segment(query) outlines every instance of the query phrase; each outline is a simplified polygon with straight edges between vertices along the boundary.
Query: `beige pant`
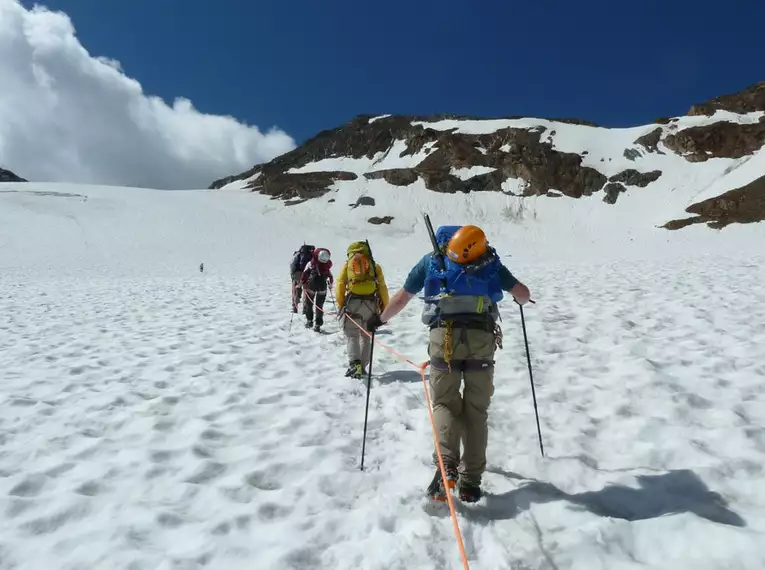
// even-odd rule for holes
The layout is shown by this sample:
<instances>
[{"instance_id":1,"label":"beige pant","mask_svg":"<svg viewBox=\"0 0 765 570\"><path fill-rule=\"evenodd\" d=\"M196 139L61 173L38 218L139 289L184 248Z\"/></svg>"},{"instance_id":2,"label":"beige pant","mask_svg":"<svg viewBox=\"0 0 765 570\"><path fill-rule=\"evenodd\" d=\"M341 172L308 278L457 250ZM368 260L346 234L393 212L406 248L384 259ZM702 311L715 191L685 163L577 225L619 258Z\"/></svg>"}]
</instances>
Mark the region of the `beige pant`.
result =
<instances>
[{"instance_id":1,"label":"beige pant","mask_svg":"<svg viewBox=\"0 0 765 570\"><path fill-rule=\"evenodd\" d=\"M486 466L486 452L488 432L487 420L490 401L493 394L494 356L496 346L493 332L460 328L455 326L452 332L452 347L451 370L443 363L445 328L435 328L430 333L429 354L431 359L430 384L431 396L439 444L444 461L458 466L463 478L468 482L479 485ZM464 378L464 388L462 396L459 391ZM461 439L464 447L461 455L460 450ZM437 457L434 451L434 460L437 464Z\"/></svg>"},{"instance_id":2,"label":"beige pant","mask_svg":"<svg viewBox=\"0 0 765 570\"><path fill-rule=\"evenodd\" d=\"M343 327L344 333L347 339L347 351L349 362L352 363L360 361L365 369L368 365L370 360L371 344L370 338L359 329L350 319L343 317ZM366 329L366 326L372 316L380 312L376 299L360 298L351 296L347 301L345 305L345 313L349 315L355 322Z\"/></svg>"}]
</instances>

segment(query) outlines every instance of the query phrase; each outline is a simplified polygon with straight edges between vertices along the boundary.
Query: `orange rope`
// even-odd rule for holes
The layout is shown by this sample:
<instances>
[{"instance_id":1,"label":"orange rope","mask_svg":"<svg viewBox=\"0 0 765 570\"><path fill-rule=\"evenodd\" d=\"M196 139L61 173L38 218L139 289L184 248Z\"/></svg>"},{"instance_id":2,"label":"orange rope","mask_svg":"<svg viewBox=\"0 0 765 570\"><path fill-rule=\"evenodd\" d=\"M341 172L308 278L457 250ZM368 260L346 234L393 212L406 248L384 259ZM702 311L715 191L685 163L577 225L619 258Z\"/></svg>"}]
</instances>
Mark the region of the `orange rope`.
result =
<instances>
[{"instance_id":1,"label":"orange rope","mask_svg":"<svg viewBox=\"0 0 765 570\"><path fill-rule=\"evenodd\" d=\"M434 416L431 403L427 380L426 381L425 371L430 362L424 362L419 368L425 391L427 407L437 454L439 466L443 482L447 481L445 466L438 439ZM454 530L463 564L464 570L469 570L469 566L463 540L459 526L452 496L448 489L446 489L446 498L452 519Z\"/></svg>"},{"instance_id":2,"label":"orange rope","mask_svg":"<svg viewBox=\"0 0 765 570\"><path fill-rule=\"evenodd\" d=\"M425 391L426 401L439 467L443 482L447 481L445 466L438 439L436 427L426 374L426 370L430 363L426 361L418 365L391 347L381 342L345 312L344 317L349 319L360 331L372 340L379 346L396 357L419 370ZM464 569L469 570L469 565L460 528L457 517L453 499L450 492L446 488L446 498L453 524L454 532L458 545ZM336 315L338 312L326 312L315 303L304 289L304 294L314 306L318 310L328 315Z\"/></svg>"}]
</instances>

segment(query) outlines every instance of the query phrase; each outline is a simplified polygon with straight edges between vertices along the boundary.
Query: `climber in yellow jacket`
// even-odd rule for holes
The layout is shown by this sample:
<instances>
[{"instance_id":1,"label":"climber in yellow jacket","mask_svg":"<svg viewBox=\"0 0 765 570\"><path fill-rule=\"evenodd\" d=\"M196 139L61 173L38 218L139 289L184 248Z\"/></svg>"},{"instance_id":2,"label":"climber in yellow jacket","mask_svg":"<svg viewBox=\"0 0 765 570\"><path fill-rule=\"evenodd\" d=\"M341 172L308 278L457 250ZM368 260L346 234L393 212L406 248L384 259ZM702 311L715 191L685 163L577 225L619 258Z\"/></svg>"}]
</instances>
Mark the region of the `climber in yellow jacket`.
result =
<instances>
[{"instance_id":1,"label":"climber in yellow jacket","mask_svg":"<svg viewBox=\"0 0 765 570\"><path fill-rule=\"evenodd\" d=\"M335 293L341 321L347 341L347 351L350 365L346 373L346 377L362 378L369 363L371 350L371 340L346 315L361 326L368 332L372 330L369 324L373 317L378 316L389 304L389 295L382 267L373 259L368 242L354 242L347 248L347 260L338 273L335 285Z\"/></svg>"}]
</instances>

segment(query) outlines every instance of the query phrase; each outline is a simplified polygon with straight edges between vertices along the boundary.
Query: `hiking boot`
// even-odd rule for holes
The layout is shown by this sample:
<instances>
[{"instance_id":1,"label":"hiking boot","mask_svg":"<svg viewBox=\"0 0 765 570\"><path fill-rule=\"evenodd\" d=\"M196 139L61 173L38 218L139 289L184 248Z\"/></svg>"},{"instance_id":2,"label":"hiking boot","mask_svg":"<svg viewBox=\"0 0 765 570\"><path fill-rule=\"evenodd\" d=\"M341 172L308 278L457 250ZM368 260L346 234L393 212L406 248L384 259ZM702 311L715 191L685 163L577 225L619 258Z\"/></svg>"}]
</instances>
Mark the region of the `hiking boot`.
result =
<instances>
[{"instance_id":1,"label":"hiking boot","mask_svg":"<svg viewBox=\"0 0 765 570\"><path fill-rule=\"evenodd\" d=\"M321 332L321 325L317 324L313 327L314 332L318 332L317 333Z\"/></svg>"},{"instance_id":2,"label":"hiking boot","mask_svg":"<svg viewBox=\"0 0 765 570\"><path fill-rule=\"evenodd\" d=\"M438 501L446 501L446 489L454 489L458 478L457 468L450 464L445 466L445 468L447 479L446 488L443 484L440 468L437 468L433 479L427 489L426 494L432 499Z\"/></svg>"},{"instance_id":3,"label":"hiking boot","mask_svg":"<svg viewBox=\"0 0 765 570\"><path fill-rule=\"evenodd\" d=\"M359 379L363 378L364 374L364 369L360 362L356 361L351 363L345 374L346 377L350 377L355 379Z\"/></svg>"},{"instance_id":4,"label":"hiking boot","mask_svg":"<svg viewBox=\"0 0 765 570\"><path fill-rule=\"evenodd\" d=\"M310 329L313 327L313 321L307 321L305 324L305 328Z\"/></svg>"},{"instance_id":5,"label":"hiking boot","mask_svg":"<svg viewBox=\"0 0 765 570\"><path fill-rule=\"evenodd\" d=\"M458 492L460 500L464 502L473 503L479 501L482 497L483 494L480 486L460 479Z\"/></svg>"}]
</instances>

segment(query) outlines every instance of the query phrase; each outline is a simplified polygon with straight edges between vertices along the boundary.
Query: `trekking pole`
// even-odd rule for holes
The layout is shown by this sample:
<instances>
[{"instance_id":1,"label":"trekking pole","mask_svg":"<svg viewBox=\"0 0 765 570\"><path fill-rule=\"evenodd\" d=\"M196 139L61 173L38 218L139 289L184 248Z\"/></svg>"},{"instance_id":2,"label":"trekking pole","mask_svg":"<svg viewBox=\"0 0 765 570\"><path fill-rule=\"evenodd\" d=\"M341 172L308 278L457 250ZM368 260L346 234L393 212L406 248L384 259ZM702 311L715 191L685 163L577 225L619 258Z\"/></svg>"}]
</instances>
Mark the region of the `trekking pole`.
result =
<instances>
[{"instance_id":1,"label":"trekking pole","mask_svg":"<svg viewBox=\"0 0 765 570\"><path fill-rule=\"evenodd\" d=\"M336 310L337 308L337 307L332 290L333 289L329 288L329 296L332 303L335 308Z\"/></svg>"},{"instance_id":2,"label":"trekking pole","mask_svg":"<svg viewBox=\"0 0 765 570\"><path fill-rule=\"evenodd\" d=\"M369 361L369 366L367 382L367 391L365 413L364 423L363 438L360 470L364 471L364 465L365 449L367 429L368 414L370 397L373 355L375 340L375 331L373 330L371 334L370 356Z\"/></svg>"},{"instance_id":3,"label":"trekking pole","mask_svg":"<svg viewBox=\"0 0 765 570\"><path fill-rule=\"evenodd\" d=\"M520 312L525 345L529 373L535 414L541 455L544 457L544 450L542 437L535 390L529 347L524 315L523 306L519 303Z\"/></svg>"},{"instance_id":4,"label":"trekking pole","mask_svg":"<svg viewBox=\"0 0 765 570\"><path fill-rule=\"evenodd\" d=\"M293 320L295 312L296 292L296 288L294 280L292 281L291 296L291 316L289 325L288 330L288 334L290 334Z\"/></svg>"}]
</instances>

